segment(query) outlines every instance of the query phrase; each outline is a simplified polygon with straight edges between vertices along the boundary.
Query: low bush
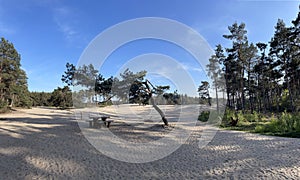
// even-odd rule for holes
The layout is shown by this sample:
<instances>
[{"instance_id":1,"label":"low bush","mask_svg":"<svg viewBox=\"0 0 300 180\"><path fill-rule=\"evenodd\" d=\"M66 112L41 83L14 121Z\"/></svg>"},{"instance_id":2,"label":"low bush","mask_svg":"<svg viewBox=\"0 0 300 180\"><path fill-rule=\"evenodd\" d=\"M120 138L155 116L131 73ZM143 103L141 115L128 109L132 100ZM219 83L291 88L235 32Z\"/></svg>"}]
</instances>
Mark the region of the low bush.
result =
<instances>
[{"instance_id":1,"label":"low bush","mask_svg":"<svg viewBox=\"0 0 300 180\"><path fill-rule=\"evenodd\" d=\"M202 122L207 122L209 118L210 112L211 111L202 111L198 117L198 120Z\"/></svg>"},{"instance_id":2,"label":"low bush","mask_svg":"<svg viewBox=\"0 0 300 180\"><path fill-rule=\"evenodd\" d=\"M235 116L235 111L230 109L226 109L224 114L223 117L221 125L221 127L225 127L229 126L229 125L231 121L231 117L235 117L236 115Z\"/></svg>"},{"instance_id":3,"label":"low bush","mask_svg":"<svg viewBox=\"0 0 300 180\"><path fill-rule=\"evenodd\" d=\"M9 110L8 105L6 101L1 101L0 99L0 113L4 113L8 111Z\"/></svg>"},{"instance_id":4,"label":"low bush","mask_svg":"<svg viewBox=\"0 0 300 180\"><path fill-rule=\"evenodd\" d=\"M241 114L242 117L244 121L253 122L261 122L262 120L262 115L261 115L255 111L252 113L247 113Z\"/></svg>"},{"instance_id":5,"label":"low bush","mask_svg":"<svg viewBox=\"0 0 300 180\"><path fill-rule=\"evenodd\" d=\"M223 120L221 124L221 127L232 130L238 130L259 133L264 134L281 136L290 137L300 137L300 113L292 113L284 112L280 114L275 116L274 114L270 115L266 115L260 114L254 111L252 114L248 112L242 113L242 111L236 111L227 109L223 117ZM238 120L237 125L233 126L232 124L232 120Z\"/></svg>"},{"instance_id":6,"label":"low bush","mask_svg":"<svg viewBox=\"0 0 300 180\"><path fill-rule=\"evenodd\" d=\"M260 125L256 126L254 132L259 133L274 135L284 136L293 137L300 137L300 115L299 113L295 114L287 113L288 112L283 112L278 118L274 118L270 121L264 125Z\"/></svg>"}]
</instances>

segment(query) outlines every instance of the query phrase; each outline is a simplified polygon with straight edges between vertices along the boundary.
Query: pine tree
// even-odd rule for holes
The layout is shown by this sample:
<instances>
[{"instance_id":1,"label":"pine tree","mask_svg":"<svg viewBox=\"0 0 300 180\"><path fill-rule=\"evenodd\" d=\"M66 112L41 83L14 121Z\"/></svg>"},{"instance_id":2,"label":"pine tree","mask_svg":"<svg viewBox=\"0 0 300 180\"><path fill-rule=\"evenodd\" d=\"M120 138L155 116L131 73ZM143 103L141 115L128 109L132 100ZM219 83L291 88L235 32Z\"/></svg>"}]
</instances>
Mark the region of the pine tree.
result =
<instances>
[{"instance_id":1,"label":"pine tree","mask_svg":"<svg viewBox=\"0 0 300 180\"><path fill-rule=\"evenodd\" d=\"M73 85L73 81L76 70L76 68L73 64L69 63L67 63L66 66L66 70L62 76L61 80L69 86L72 86Z\"/></svg>"},{"instance_id":2,"label":"pine tree","mask_svg":"<svg viewBox=\"0 0 300 180\"><path fill-rule=\"evenodd\" d=\"M221 71L220 62L222 62L223 56L224 58L221 45L218 45L215 51L215 54L211 56L211 57L209 60L209 64L207 64L207 67L208 75L211 77L213 85L215 89L216 100L217 106L217 110L219 113L219 103L218 90L220 87L219 83L223 78L221 75Z\"/></svg>"},{"instance_id":3,"label":"pine tree","mask_svg":"<svg viewBox=\"0 0 300 180\"><path fill-rule=\"evenodd\" d=\"M254 76L255 78L254 71L254 67L257 62L257 49L255 45L253 44L248 45L248 41L245 45L244 51L244 55L246 60L245 65L246 65L247 81L247 86L245 90L247 91L247 93L249 100L251 114L254 110L254 100L255 88L254 90L255 85L254 82L255 84Z\"/></svg>"},{"instance_id":4,"label":"pine tree","mask_svg":"<svg viewBox=\"0 0 300 180\"><path fill-rule=\"evenodd\" d=\"M0 109L9 107L20 106L25 106L29 107L31 104L28 91L27 84L27 77L25 71L21 69L21 58L17 51L14 47L14 45L5 39L1 37L0 46Z\"/></svg>"},{"instance_id":5,"label":"pine tree","mask_svg":"<svg viewBox=\"0 0 300 180\"><path fill-rule=\"evenodd\" d=\"M66 86L62 88L59 87L53 91L49 100L52 105L56 107L59 107L63 109L74 106L73 105L72 100L72 93L68 86Z\"/></svg>"},{"instance_id":6,"label":"pine tree","mask_svg":"<svg viewBox=\"0 0 300 180\"><path fill-rule=\"evenodd\" d=\"M235 88L231 90L234 98L234 96L238 96L236 104L233 98L233 104L234 102L236 107L240 107L243 111L245 108L245 93L244 89L245 85L245 81L244 77L245 73L247 57L245 55L245 48L247 48L247 42L248 44L246 33L247 35L247 31L245 29L245 25L246 24L242 23L239 25L236 23L232 24L234 25L228 27L230 34L228 35L223 35L223 37L227 39L232 40L232 48L226 49L229 54L228 59L232 68L233 72L234 73L230 73L234 75L232 78L231 83L236 84Z\"/></svg>"},{"instance_id":7,"label":"pine tree","mask_svg":"<svg viewBox=\"0 0 300 180\"><path fill-rule=\"evenodd\" d=\"M291 87L293 90L295 101L295 105L297 108L297 110L300 110L300 77L299 79L300 75L300 5L299 7L299 11L297 16L295 20L293 21L292 22L293 25L290 29L289 39L291 44L291 55L292 59L291 66L291 79L292 79L291 83Z\"/></svg>"},{"instance_id":8,"label":"pine tree","mask_svg":"<svg viewBox=\"0 0 300 180\"><path fill-rule=\"evenodd\" d=\"M201 81L201 85L198 87L198 91L200 99L200 103L199 101L200 104L204 104L208 103L209 106L211 106L211 98L209 92L209 82L205 81Z\"/></svg>"},{"instance_id":9,"label":"pine tree","mask_svg":"<svg viewBox=\"0 0 300 180\"><path fill-rule=\"evenodd\" d=\"M293 112L294 110L294 95L292 89L291 83L292 79L292 74L289 73L292 71L292 53L293 49L292 48L291 43L289 40L290 30L286 26L282 19L278 19L278 21L275 27L275 32L274 36L271 40L270 45L270 56L271 56L280 63L280 69L283 73L284 77L284 83L288 91L290 103L290 108Z\"/></svg>"}]
</instances>

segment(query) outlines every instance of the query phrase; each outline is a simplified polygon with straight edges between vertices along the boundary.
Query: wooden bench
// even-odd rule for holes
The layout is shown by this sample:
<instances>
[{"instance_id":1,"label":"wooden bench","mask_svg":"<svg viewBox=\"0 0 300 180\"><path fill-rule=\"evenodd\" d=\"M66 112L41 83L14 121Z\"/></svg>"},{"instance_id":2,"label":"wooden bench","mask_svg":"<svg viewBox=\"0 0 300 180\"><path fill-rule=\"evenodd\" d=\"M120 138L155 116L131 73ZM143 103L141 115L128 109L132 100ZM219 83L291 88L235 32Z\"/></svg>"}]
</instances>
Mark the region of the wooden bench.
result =
<instances>
[{"instance_id":1,"label":"wooden bench","mask_svg":"<svg viewBox=\"0 0 300 180\"><path fill-rule=\"evenodd\" d=\"M113 120L109 120L107 119L111 117L108 116L92 116L88 117L92 120L87 121L89 122L89 127L100 128L101 126L100 122L99 124L99 119L101 119L105 126L108 128L110 127L111 122L113 122Z\"/></svg>"}]
</instances>

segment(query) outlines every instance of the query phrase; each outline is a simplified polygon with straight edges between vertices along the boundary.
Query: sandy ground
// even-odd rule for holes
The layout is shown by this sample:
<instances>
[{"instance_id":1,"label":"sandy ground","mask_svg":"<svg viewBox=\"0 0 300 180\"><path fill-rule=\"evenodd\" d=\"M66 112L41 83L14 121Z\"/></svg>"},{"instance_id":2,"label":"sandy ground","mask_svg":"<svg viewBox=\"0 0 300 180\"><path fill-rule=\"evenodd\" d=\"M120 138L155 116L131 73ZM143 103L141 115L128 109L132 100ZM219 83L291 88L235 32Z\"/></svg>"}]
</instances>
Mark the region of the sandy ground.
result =
<instances>
[{"instance_id":1,"label":"sandy ground","mask_svg":"<svg viewBox=\"0 0 300 180\"><path fill-rule=\"evenodd\" d=\"M300 179L300 139L274 137L231 131L218 131L212 140L207 146L200 148L198 141L201 136L202 126L198 124L189 139L177 150L164 158L149 163L131 163L119 161L109 157L98 151L85 137L83 132L90 129L84 125L79 127L76 119L85 119L90 110L81 110L76 112L42 108L35 108L27 110L19 110L9 114L0 114L0 179ZM130 141L147 143L167 135L172 129L161 127L156 114L142 109L147 107L139 107L134 110L140 111L137 116L133 116L128 110L117 112L111 108L104 108L100 110L111 115L114 120L110 128L111 132L124 139ZM102 131L103 127L92 131ZM176 113L173 113L173 119L176 119ZM165 110L172 109L166 105ZM171 124L175 124L170 117ZM173 112L179 112L173 108ZM128 123L128 119L133 120Z\"/></svg>"}]
</instances>

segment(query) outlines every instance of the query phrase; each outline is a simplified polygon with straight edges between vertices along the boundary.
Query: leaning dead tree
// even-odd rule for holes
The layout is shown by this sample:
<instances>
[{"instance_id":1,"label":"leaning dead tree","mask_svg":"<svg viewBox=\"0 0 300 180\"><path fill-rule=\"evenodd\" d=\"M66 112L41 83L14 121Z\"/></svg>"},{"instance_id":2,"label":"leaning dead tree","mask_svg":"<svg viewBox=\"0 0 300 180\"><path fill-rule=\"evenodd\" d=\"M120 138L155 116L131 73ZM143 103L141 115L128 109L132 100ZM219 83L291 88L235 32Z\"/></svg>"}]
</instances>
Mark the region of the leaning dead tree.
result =
<instances>
[{"instance_id":1,"label":"leaning dead tree","mask_svg":"<svg viewBox=\"0 0 300 180\"><path fill-rule=\"evenodd\" d=\"M165 126L168 126L169 125L165 115L163 111L159 108L155 102L154 97L153 99L153 94L156 94L163 91L164 89L168 89L169 88L168 86L164 86L156 87L152 85L150 81L146 80L146 81L141 83L145 86L142 87L144 87L146 92L147 92L149 100L150 100L150 102L154 108L160 115Z\"/></svg>"}]
</instances>

